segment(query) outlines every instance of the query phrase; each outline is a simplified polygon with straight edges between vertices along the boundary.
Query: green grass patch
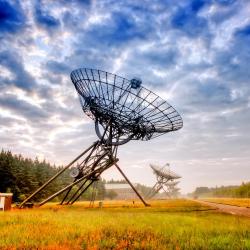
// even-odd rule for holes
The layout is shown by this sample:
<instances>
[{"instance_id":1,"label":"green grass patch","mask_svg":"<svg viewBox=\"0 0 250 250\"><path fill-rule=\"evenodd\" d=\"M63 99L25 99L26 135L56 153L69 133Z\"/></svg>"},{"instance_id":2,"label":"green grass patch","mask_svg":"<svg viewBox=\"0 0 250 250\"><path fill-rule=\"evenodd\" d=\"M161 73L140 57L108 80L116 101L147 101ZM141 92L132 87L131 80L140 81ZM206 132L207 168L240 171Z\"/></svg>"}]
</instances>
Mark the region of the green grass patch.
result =
<instances>
[{"instance_id":1,"label":"green grass patch","mask_svg":"<svg viewBox=\"0 0 250 250\"><path fill-rule=\"evenodd\" d=\"M68 207L65 206L61 207L51 204L38 209L13 210L9 212L0 213L0 249L108 249L206 249L250 249L250 220L247 218L218 213L214 210L208 210L208 207L203 206L196 202L183 200L174 200L170 201L152 202L152 207L123 207L122 202L116 202L121 206L107 206L101 209L97 208L92 209L86 208L87 204L79 203L74 206ZM111 205L115 205L114 201Z\"/></svg>"}]
</instances>

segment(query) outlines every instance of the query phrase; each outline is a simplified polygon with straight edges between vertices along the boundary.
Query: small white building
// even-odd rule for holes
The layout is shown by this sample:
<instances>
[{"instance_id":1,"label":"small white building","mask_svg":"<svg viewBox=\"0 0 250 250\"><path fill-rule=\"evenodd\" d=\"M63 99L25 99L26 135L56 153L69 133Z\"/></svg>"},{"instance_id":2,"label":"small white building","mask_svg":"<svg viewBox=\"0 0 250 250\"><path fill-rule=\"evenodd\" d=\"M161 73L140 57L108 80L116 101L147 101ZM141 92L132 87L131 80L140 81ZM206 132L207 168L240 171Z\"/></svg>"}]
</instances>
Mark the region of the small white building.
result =
<instances>
[{"instance_id":1,"label":"small white building","mask_svg":"<svg viewBox=\"0 0 250 250\"><path fill-rule=\"evenodd\" d=\"M113 191L118 195L113 199L119 200L123 200L136 199L137 197L135 193L132 188L131 188L129 184L125 183L106 183L105 186L106 192Z\"/></svg>"},{"instance_id":2,"label":"small white building","mask_svg":"<svg viewBox=\"0 0 250 250\"><path fill-rule=\"evenodd\" d=\"M12 199L13 194L11 193L0 193L0 210L7 211L5 210L9 210L11 209Z\"/></svg>"}]
</instances>

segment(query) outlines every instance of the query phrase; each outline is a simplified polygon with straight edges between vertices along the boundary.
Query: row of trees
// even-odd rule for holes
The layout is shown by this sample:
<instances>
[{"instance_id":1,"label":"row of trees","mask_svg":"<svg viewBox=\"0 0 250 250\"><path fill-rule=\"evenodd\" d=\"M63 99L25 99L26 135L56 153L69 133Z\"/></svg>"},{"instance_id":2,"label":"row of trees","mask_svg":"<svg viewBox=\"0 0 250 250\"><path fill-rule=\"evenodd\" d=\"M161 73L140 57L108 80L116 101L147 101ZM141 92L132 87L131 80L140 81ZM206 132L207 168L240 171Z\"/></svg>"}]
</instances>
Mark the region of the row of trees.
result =
<instances>
[{"instance_id":1,"label":"row of trees","mask_svg":"<svg viewBox=\"0 0 250 250\"><path fill-rule=\"evenodd\" d=\"M197 187L193 193L191 194L192 196L205 197L220 197L239 198L250 198L250 182L244 183L244 182L239 186L224 186L212 188L204 187Z\"/></svg>"},{"instance_id":2,"label":"row of trees","mask_svg":"<svg viewBox=\"0 0 250 250\"><path fill-rule=\"evenodd\" d=\"M57 167L45 161L40 162L37 158L34 160L19 155L15 155L8 151L2 151L0 153L0 192L9 192L13 193L13 198L14 202L20 202L31 194L62 168L62 166ZM91 186L80 198L80 200L91 200L93 193L96 193L96 199L102 199L106 198L113 199L118 195L113 190L105 191L105 183L117 183L121 184L127 182L124 180L113 180L108 181L101 179L96 184ZM41 192L34 197L34 201L39 201L54 193L73 181L69 174L70 170L67 170L58 177ZM137 189L144 195L148 192L149 188L143 185L138 184ZM64 194L54 199L56 200L61 200ZM76 187L73 187L73 192Z\"/></svg>"},{"instance_id":3,"label":"row of trees","mask_svg":"<svg viewBox=\"0 0 250 250\"><path fill-rule=\"evenodd\" d=\"M23 200L31 194L51 177L56 173L62 169L62 166L57 167L45 161L40 162L37 158L34 160L27 158L25 158L20 155L14 155L9 151L4 151L2 150L0 154L0 192L9 192L13 193L13 198L14 202L19 202ZM73 181L69 174L70 170L66 170L65 172L58 177L42 191L34 197L34 201L38 201L43 199L54 193ZM99 180L95 186L96 190L93 190L93 187L90 187L87 192L80 198L84 200L87 199L87 200L91 199L93 191L97 193L96 199L104 199L105 195L105 180ZM56 200L62 198L63 194L55 199ZM109 194L106 195L109 197Z\"/></svg>"}]
</instances>

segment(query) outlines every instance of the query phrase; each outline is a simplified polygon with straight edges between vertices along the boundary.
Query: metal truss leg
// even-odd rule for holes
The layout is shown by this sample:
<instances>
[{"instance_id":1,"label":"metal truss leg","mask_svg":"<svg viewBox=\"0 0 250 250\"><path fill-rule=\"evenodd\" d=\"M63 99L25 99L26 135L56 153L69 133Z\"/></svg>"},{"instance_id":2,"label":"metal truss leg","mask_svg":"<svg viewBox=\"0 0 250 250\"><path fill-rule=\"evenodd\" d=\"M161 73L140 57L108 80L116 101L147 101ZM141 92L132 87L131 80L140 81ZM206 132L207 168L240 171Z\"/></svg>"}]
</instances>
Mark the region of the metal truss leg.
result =
<instances>
[{"instance_id":1,"label":"metal truss leg","mask_svg":"<svg viewBox=\"0 0 250 250\"><path fill-rule=\"evenodd\" d=\"M117 163L114 164L118 170L122 175L134 191L137 195L141 201L142 201L145 206L150 206L150 204L146 203L142 197L133 185L129 180L121 169L118 165Z\"/></svg>"},{"instance_id":2,"label":"metal truss leg","mask_svg":"<svg viewBox=\"0 0 250 250\"><path fill-rule=\"evenodd\" d=\"M70 187L64 197L60 203L60 205L63 205L64 201L66 200L72 189L72 186L71 189ZM77 179L74 180L74 181L75 182Z\"/></svg>"},{"instance_id":3,"label":"metal truss leg","mask_svg":"<svg viewBox=\"0 0 250 250\"><path fill-rule=\"evenodd\" d=\"M96 200L97 190L97 181L99 180L95 181L93 185L93 189L91 199L89 206L89 207L93 207L94 206L95 198Z\"/></svg>"},{"instance_id":4,"label":"metal truss leg","mask_svg":"<svg viewBox=\"0 0 250 250\"><path fill-rule=\"evenodd\" d=\"M169 199L171 198L170 191L169 190L165 190L164 186L163 189L165 193Z\"/></svg>"},{"instance_id":5,"label":"metal truss leg","mask_svg":"<svg viewBox=\"0 0 250 250\"><path fill-rule=\"evenodd\" d=\"M156 183L156 184L153 188L151 194L148 198L150 198L150 199L154 197L163 187L163 186L159 184L158 186L158 183Z\"/></svg>"},{"instance_id":6,"label":"metal truss leg","mask_svg":"<svg viewBox=\"0 0 250 250\"><path fill-rule=\"evenodd\" d=\"M98 143L98 141L95 142L88 148L78 156L64 168L56 174L45 183L32 194L21 203L19 207L21 208L22 206L32 198L38 193L44 189L46 187L54 180L60 175L67 169L71 166L79 159L85 154L92 148L96 146Z\"/></svg>"},{"instance_id":7,"label":"metal truss leg","mask_svg":"<svg viewBox=\"0 0 250 250\"><path fill-rule=\"evenodd\" d=\"M154 193L154 191L157 185L157 183L151 188L153 189L150 189L146 196L147 200L148 199L152 197L152 193Z\"/></svg>"},{"instance_id":8,"label":"metal truss leg","mask_svg":"<svg viewBox=\"0 0 250 250\"><path fill-rule=\"evenodd\" d=\"M84 175L83 176L72 183L63 188L57 192L50 196L39 204L39 206L41 206L67 190L71 188L75 185L83 181L90 180L94 177L98 177L101 173L109 167L110 167L117 161L107 162L110 163L106 166L100 167L99 168L97 167L100 162L107 156L109 152L108 151L104 151L101 155L99 155L95 162L93 164L91 168L91 171ZM69 204L72 204L80 197L79 194L76 199L73 200L73 203L72 202ZM84 192L86 190L85 188ZM81 194L83 193L82 191Z\"/></svg>"},{"instance_id":9,"label":"metal truss leg","mask_svg":"<svg viewBox=\"0 0 250 250\"><path fill-rule=\"evenodd\" d=\"M80 190L81 190L88 180L89 179L85 179L81 185L75 192L71 197L66 203L67 206L73 198L74 200L74 198Z\"/></svg>"},{"instance_id":10,"label":"metal truss leg","mask_svg":"<svg viewBox=\"0 0 250 250\"><path fill-rule=\"evenodd\" d=\"M40 203L39 202L39 206L42 206L43 205L54 198L67 190L77 184L84 180L87 176L85 176L79 179L75 182L74 182L63 188L57 192L50 196L46 199Z\"/></svg>"},{"instance_id":11,"label":"metal truss leg","mask_svg":"<svg viewBox=\"0 0 250 250\"><path fill-rule=\"evenodd\" d=\"M84 192L86 192L89 187L91 186L94 181L92 181L94 180L90 181L90 183L79 193L75 199L72 199L74 200L69 203L71 205L75 203L73 202L76 202Z\"/></svg>"}]
</instances>

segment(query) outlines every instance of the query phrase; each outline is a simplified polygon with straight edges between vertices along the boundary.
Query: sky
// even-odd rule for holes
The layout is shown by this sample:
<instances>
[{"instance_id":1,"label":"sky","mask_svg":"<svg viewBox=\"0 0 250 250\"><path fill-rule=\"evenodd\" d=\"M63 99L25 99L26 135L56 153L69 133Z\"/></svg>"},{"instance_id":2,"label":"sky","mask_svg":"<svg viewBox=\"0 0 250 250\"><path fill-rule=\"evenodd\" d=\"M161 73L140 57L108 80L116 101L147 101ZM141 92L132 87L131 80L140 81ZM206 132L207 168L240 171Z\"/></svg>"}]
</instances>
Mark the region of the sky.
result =
<instances>
[{"instance_id":1,"label":"sky","mask_svg":"<svg viewBox=\"0 0 250 250\"><path fill-rule=\"evenodd\" d=\"M53 164L66 164L97 139L94 129L94 123L82 112L76 92L70 78L71 70L83 67L101 69L130 79L137 77L142 78L142 84L158 94L176 108L183 118L184 125L181 130L170 133L149 141L132 141L119 148L118 154L120 166L132 181L152 186L156 180L149 166L150 162L161 166L168 162L171 169L183 177L179 185L183 193L194 191L196 186L237 185L250 180L250 50L250 0L232 0L128 1L103 0L97 1L64 0L56 1L4 1L0 1L0 148L31 158L45 159ZM123 179L114 167L102 176L108 179Z\"/></svg>"}]
</instances>

